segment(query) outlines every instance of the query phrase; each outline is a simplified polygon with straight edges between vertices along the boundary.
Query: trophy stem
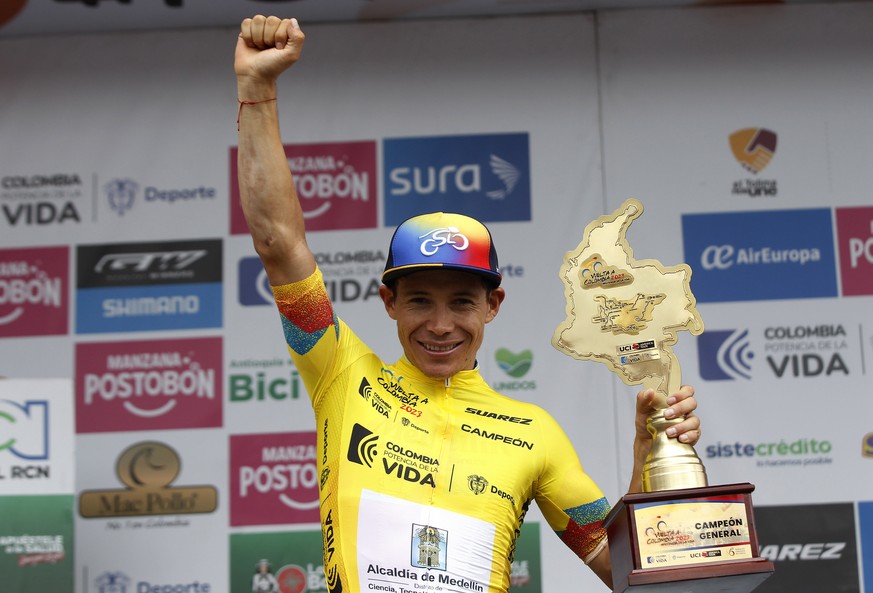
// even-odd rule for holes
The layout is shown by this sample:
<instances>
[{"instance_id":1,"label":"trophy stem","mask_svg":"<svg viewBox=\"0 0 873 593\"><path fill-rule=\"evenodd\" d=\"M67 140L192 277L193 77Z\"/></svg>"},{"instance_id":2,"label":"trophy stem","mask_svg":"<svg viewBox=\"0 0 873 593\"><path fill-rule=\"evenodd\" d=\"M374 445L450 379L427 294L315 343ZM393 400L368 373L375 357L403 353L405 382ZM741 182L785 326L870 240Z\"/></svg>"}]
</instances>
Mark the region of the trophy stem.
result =
<instances>
[{"instance_id":1,"label":"trophy stem","mask_svg":"<svg viewBox=\"0 0 873 593\"><path fill-rule=\"evenodd\" d=\"M704 487L708 485L705 468L691 445L680 442L676 439L667 437L666 431L669 426L681 422L682 418L666 419L664 415L664 409L659 409L647 418L647 429L653 438L653 444L642 471L642 487L644 492L650 492L698 487Z\"/></svg>"}]
</instances>

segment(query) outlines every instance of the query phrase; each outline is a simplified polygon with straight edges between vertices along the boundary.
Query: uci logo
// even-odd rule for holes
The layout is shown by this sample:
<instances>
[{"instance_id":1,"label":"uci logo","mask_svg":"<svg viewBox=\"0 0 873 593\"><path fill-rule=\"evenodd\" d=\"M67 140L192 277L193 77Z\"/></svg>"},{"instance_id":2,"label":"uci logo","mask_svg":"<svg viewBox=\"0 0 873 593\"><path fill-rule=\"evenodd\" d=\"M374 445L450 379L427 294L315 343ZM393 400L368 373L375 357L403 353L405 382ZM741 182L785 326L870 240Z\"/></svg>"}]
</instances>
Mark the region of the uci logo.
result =
<instances>
[{"instance_id":1,"label":"uci logo","mask_svg":"<svg viewBox=\"0 0 873 593\"><path fill-rule=\"evenodd\" d=\"M732 257L734 253L734 248L729 245L716 246L712 245L704 249L701 255L701 264L703 268L707 270L718 269L722 270L730 268L733 264Z\"/></svg>"},{"instance_id":2,"label":"uci logo","mask_svg":"<svg viewBox=\"0 0 873 593\"><path fill-rule=\"evenodd\" d=\"M433 256L443 245L450 245L459 251L465 251L469 245L469 241L466 236L461 233L457 227L445 227L433 230L419 237L422 241L420 247L421 253L426 256Z\"/></svg>"}]
</instances>

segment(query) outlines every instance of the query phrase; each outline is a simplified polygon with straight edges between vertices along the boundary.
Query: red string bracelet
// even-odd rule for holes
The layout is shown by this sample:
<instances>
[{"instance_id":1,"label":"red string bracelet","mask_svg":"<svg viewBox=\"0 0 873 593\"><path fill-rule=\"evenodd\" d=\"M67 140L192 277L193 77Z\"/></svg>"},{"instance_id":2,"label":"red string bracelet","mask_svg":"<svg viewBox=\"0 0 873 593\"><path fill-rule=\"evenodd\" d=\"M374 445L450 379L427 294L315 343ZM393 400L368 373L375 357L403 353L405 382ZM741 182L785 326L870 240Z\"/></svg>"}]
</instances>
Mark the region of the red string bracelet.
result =
<instances>
[{"instance_id":1,"label":"red string bracelet","mask_svg":"<svg viewBox=\"0 0 873 593\"><path fill-rule=\"evenodd\" d=\"M244 105L253 105L267 102L276 101L277 99L275 96L274 98L257 101L248 101L238 100L239 105L237 121L238 129L239 132L240 126L240 119L242 110Z\"/></svg>"}]
</instances>

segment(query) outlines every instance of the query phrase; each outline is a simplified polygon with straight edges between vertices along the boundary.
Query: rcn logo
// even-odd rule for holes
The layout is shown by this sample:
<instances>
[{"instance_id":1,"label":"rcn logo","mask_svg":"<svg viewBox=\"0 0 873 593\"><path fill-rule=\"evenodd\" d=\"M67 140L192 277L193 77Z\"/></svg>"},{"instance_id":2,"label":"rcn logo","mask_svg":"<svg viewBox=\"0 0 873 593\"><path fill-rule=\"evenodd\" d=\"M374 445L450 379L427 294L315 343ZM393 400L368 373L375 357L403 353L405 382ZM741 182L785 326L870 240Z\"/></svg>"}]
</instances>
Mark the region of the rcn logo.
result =
<instances>
[{"instance_id":1,"label":"rcn logo","mask_svg":"<svg viewBox=\"0 0 873 593\"><path fill-rule=\"evenodd\" d=\"M718 302L833 297L837 296L836 266L831 209L814 209L704 214L687 214L682 216L684 257L693 270L691 288L698 302Z\"/></svg>"},{"instance_id":2,"label":"rcn logo","mask_svg":"<svg viewBox=\"0 0 873 593\"><path fill-rule=\"evenodd\" d=\"M274 304L274 299L264 267L258 257L246 257L239 260L238 273L239 282L238 287L239 301L242 306L251 306L270 305Z\"/></svg>"},{"instance_id":3,"label":"rcn logo","mask_svg":"<svg viewBox=\"0 0 873 593\"><path fill-rule=\"evenodd\" d=\"M412 216L429 211L447 211L465 214L487 222L504 221L530 221L531 212L529 139L526 133L384 139L385 225L395 225Z\"/></svg>"},{"instance_id":4,"label":"rcn logo","mask_svg":"<svg viewBox=\"0 0 873 593\"><path fill-rule=\"evenodd\" d=\"M0 400L0 454L7 450L16 457L27 460L48 460L49 419L48 401L28 401L23 404L7 400Z\"/></svg>"}]
</instances>

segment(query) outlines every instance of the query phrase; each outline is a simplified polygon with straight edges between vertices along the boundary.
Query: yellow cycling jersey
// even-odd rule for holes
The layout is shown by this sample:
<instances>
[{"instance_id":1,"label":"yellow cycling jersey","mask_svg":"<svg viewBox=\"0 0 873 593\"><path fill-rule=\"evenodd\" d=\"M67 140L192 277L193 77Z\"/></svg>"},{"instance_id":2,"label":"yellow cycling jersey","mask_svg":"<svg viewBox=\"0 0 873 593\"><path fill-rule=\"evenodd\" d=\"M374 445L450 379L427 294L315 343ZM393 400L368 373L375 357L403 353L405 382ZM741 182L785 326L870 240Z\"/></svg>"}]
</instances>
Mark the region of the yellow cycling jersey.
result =
<instances>
[{"instance_id":1,"label":"yellow cycling jersey","mask_svg":"<svg viewBox=\"0 0 873 593\"><path fill-rule=\"evenodd\" d=\"M448 379L428 378L405 358L387 365L335 315L319 270L302 282L273 288L288 347L309 394L315 414L320 478L320 507L326 581L331 593L370 591L503 593L509 590L511 564L517 536L531 500L535 500L552 529L583 560L598 553L606 539L603 522L610 508L601 491L584 471L567 436L550 415L538 406L508 398L491 389L476 370L462 371Z\"/></svg>"}]
</instances>

